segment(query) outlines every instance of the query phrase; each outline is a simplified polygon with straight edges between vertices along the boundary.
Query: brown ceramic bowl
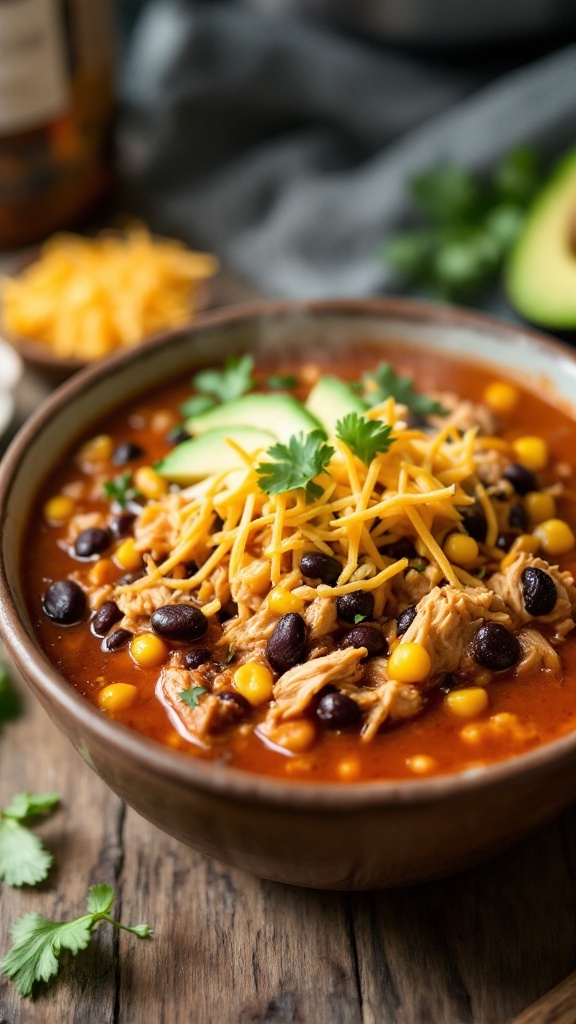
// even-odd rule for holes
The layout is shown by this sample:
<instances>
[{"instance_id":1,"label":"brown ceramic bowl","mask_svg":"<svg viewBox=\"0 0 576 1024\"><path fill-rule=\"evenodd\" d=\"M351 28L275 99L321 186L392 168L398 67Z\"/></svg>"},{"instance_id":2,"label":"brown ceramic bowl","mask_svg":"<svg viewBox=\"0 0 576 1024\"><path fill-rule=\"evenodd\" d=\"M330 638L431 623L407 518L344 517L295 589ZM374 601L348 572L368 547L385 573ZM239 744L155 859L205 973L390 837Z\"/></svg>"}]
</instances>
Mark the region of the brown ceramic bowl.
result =
<instances>
[{"instance_id":1,"label":"brown ceramic bowl","mask_svg":"<svg viewBox=\"0 0 576 1024\"><path fill-rule=\"evenodd\" d=\"M203 853L267 878L313 887L361 889L406 884L453 872L499 852L554 815L576 797L576 733L492 767L429 779L340 785L279 781L204 762L165 748L104 716L65 681L37 646L23 595L20 562L27 514L41 483L76 437L116 406L172 377L190 374L199 361L218 360L233 352L249 350L259 353L276 346L309 354L322 346L338 347L395 340L483 361L549 379L562 398L576 406L576 355L558 344L471 313L395 300L259 304L202 316L193 327L145 343L137 353L123 353L74 377L42 406L15 440L0 469L1 530L0 553L0 596L2 628L9 651L40 701L83 758L111 788L150 821Z\"/></svg>"}]
</instances>

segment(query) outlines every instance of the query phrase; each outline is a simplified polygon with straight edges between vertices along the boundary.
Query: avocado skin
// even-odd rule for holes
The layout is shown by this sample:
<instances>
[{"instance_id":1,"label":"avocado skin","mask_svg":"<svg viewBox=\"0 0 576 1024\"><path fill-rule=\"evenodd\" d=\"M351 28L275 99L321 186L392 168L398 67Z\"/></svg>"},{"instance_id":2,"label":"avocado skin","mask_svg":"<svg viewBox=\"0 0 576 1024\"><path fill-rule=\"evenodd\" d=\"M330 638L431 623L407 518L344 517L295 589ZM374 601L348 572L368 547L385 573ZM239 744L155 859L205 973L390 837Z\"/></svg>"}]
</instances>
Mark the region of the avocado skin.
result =
<instances>
[{"instance_id":1,"label":"avocado skin","mask_svg":"<svg viewBox=\"0 0 576 1024\"><path fill-rule=\"evenodd\" d=\"M519 314L532 323L552 329L566 340L573 342L573 332L576 328L576 147L573 147L557 164L547 184L537 197L528 214L522 231L508 258L505 273L505 287L511 304Z\"/></svg>"}]
</instances>

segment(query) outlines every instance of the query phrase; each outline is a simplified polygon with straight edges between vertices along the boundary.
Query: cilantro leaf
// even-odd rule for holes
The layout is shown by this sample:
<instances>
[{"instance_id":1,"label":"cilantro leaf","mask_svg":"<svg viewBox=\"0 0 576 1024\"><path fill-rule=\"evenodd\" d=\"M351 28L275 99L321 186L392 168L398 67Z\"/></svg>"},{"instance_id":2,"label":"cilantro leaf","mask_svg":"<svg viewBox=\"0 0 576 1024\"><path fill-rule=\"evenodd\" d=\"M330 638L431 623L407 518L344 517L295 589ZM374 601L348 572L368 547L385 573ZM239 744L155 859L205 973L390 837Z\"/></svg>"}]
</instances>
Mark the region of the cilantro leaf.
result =
<instances>
[{"instance_id":1,"label":"cilantro leaf","mask_svg":"<svg viewBox=\"0 0 576 1024\"><path fill-rule=\"evenodd\" d=\"M358 625L359 624L366 620L368 617L367 615L359 613L354 614L354 624Z\"/></svg>"},{"instance_id":2,"label":"cilantro leaf","mask_svg":"<svg viewBox=\"0 0 576 1024\"><path fill-rule=\"evenodd\" d=\"M211 396L218 401L223 402L229 401L240 397L254 387L255 383L253 376L254 361L251 355L238 356L232 355L226 359L224 370L207 369L199 371L194 377L192 382L193 386L198 392Z\"/></svg>"},{"instance_id":3,"label":"cilantro leaf","mask_svg":"<svg viewBox=\"0 0 576 1024\"><path fill-rule=\"evenodd\" d=\"M0 662L0 724L6 722L11 721L17 718L21 711L21 701L19 696L12 685L9 672L7 666Z\"/></svg>"},{"instance_id":4,"label":"cilantro leaf","mask_svg":"<svg viewBox=\"0 0 576 1024\"><path fill-rule=\"evenodd\" d=\"M262 463L257 468L260 488L267 494L280 494L301 488L305 488L307 501L313 500L321 496L323 490L313 482L315 477L323 471L334 454L334 448L324 442L324 433L320 430L314 430L307 434L301 433L297 436L291 436L287 445L278 443L270 447L266 453L271 461Z\"/></svg>"},{"instance_id":5,"label":"cilantro leaf","mask_svg":"<svg viewBox=\"0 0 576 1024\"><path fill-rule=\"evenodd\" d=\"M142 496L133 484L131 472L127 472L114 479L103 482L103 489L104 497L111 502L116 501L124 510L129 502Z\"/></svg>"},{"instance_id":6,"label":"cilantro leaf","mask_svg":"<svg viewBox=\"0 0 576 1024\"><path fill-rule=\"evenodd\" d=\"M2 972L13 980L18 992L22 997L31 996L36 982L47 982L58 973L60 956L64 950L69 950L74 956L81 950L86 948L97 925L104 920L116 927L134 934L141 938L148 938L153 933L148 925L126 926L112 919L108 914L114 898L114 892L109 885L96 885L89 890L87 901L89 913L72 921L64 922L54 922L35 912L26 914L16 922L12 930L13 945L1 962Z\"/></svg>"},{"instance_id":7,"label":"cilantro leaf","mask_svg":"<svg viewBox=\"0 0 576 1024\"><path fill-rule=\"evenodd\" d=\"M265 383L267 387L277 390L291 390L298 384L298 379L295 375L287 374L272 374L266 378Z\"/></svg>"},{"instance_id":8,"label":"cilantro leaf","mask_svg":"<svg viewBox=\"0 0 576 1024\"><path fill-rule=\"evenodd\" d=\"M180 405L179 410L183 417L188 418L200 415L214 407L217 403L216 400L208 395L197 395L188 399Z\"/></svg>"},{"instance_id":9,"label":"cilantro leaf","mask_svg":"<svg viewBox=\"0 0 576 1024\"><path fill-rule=\"evenodd\" d=\"M410 190L415 203L436 224L452 223L456 220L468 219L476 213L481 206L482 196L478 181L472 174L462 167L447 164L435 167L413 178L410 183Z\"/></svg>"},{"instance_id":10,"label":"cilantro leaf","mask_svg":"<svg viewBox=\"0 0 576 1024\"><path fill-rule=\"evenodd\" d=\"M201 686L195 686L187 690L183 691L179 695L182 701L190 707L194 708L198 706L200 696L209 691L206 688Z\"/></svg>"},{"instance_id":11,"label":"cilantro leaf","mask_svg":"<svg viewBox=\"0 0 576 1024\"><path fill-rule=\"evenodd\" d=\"M398 402L407 406L410 411L418 415L447 415L447 410L438 402L414 390L412 378L408 376L404 377L397 375L391 364L384 362L379 365L375 371L364 374L362 378L365 390L365 397L374 405L392 397Z\"/></svg>"},{"instance_id":12,"label":"cilantro leaf","mask_svg":"<svg viewBox=\"0 0 576 1024\"><path fill-rule=\"evenodd\" d=\"M35 885L46 878L53 861L52 855L46 850L40 839L31 832L22 822L48 813L59 803L60 797L54 793L35 795L25 792L15 795L10 803L0 814L0 878L10 886Z\"/></svg>"},{"instance_id":13,"label":"cilantro leaf","mask_svg":"<svg viewBox=\"0 0 576 1024\"><path fill-rule=\"evenodd\" d=\"M391 436L392 427L381 423L375 420L369 420L352 411L336 423L336 436L345 443L356 456L368 466L377 453L385 453L396 439Z\"/></svg>"}]
</instances>

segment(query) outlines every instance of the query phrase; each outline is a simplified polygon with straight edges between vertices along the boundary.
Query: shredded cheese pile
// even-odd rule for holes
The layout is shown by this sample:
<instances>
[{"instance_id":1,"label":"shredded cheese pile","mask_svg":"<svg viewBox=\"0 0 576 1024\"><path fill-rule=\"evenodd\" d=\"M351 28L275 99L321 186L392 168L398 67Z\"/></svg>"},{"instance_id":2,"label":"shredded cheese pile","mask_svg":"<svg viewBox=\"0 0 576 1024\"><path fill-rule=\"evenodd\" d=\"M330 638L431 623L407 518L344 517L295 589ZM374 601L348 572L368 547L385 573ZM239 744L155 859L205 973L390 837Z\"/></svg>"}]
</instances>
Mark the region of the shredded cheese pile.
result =
<instances>
[{"instance_id":1,"label":"shredded cheese pile","mask_svg":"<svg viewBox=\"0 0 576 1024\"><path fill-rule=\"evenodd\" d=\"M134 346L157 331L186 322L195 313L199 285L218 272L218 263L213 255L189 251L178 241L153 239L145 228L137 227L125 233L103 233L94 239L68 234L58 234L45 243L38 258L18 277L1 279L0 288L3 327L7 334L41 343L59 357L93 360L119 348Z\"/></svg>"},{"instance_id":2,"label":"shredded cheese pile","mask_svg":"<svg viewBox=\"0 0 576 1024\"><path fill-rule=\"evenodd\" d=\"M382 606L386 597L381 586L408 566L407 558L392 559L380 550L407 536L414 544L418 555L437 567L454 587L483 585L477 575L451 563L442 549L443 539L459 525L462 509L478 501L488 521L486 548L494 548L499 528L492 504L476 474L475 451L489 444L489 439L477 437L477 427L462 433L450 425L431 435L408 427L400 418L406 410L390 399L365 414L392 426L394 443L365 466L341 440L330 439L337 449L326 470L314 479L323 491L320 497L309 503L301 489L270 497L259 488L257 470L263 451L247 454L231 439L246 468L226 471L182 492L148 504L139 518L136 546L148 553L154 546L149 537L165 537L167 556L161 561L146 553L147 574L121 590L136 593L159 583L202 600L208 582L219 567L225 567L230 583L252 559L268 559L272 587L295 575L304 551L316 550L340 559L344 566L335 586L290 585L294 594L309 602L317 597L337 597L357 590L374 591L377 618L380 595ZM201 567L186 580L170 576L177 566L196 558ZM219 601L211 599L203 613L212 614L219 610ZM223 523L214 531L218 516Z\"/></svg>"}]
</instances>

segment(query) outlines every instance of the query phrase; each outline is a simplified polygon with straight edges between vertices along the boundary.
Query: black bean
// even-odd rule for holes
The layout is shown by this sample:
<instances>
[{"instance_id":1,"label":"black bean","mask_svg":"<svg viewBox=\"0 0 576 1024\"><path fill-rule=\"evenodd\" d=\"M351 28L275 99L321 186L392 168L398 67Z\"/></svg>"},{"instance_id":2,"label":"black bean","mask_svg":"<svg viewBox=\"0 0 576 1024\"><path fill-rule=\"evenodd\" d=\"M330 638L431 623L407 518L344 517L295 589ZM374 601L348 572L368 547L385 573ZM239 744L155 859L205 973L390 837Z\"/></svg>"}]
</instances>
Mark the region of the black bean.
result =
<instances>
[{"instance_id":1,"label":"black bean","mask_svg":"<svg viewBox=\"0 0 576 1024\"><path fill-rule=\"evenodd\" d=\"M538 490L538 484L535 474L531 470L520 464L516 463L512 463L507 466L503 474L504 478L513 486L515 491L520 495L524 495L531 491Z\"/></svg>"},{"instance_id":2,"label":"black bean","mask_svg":"<svg viewBox=\"0 0 576 1024\"><path fill-rule=\"evenodd\" d=\"M328 585L332 585L336 582L342 571L342 565L338 560L324 553L316 551L311 551L303 554L300 563L300 570L305 577L315 579L319 579L324 583Z\"/></svg>"},{"instance_id":3,"label":"black bean","mask_svg":"<svg viewBox=\"0 0 576 1024\"><path fill-rule=\"evenodd\" d=\"M519 502L510 507L508 518L508 524L510 528L519 530L523 533L527 531L529 524L529 516L524 506Z\"/></svg>"},{"instance_id":4,"label":"black bean","mask_svg":"<svg viewBox=\"0 0 576 1024\"><path fill-rule=\"evenodd\" d=\"M232 723L236 723L242 721L250 713L251 707L250 703L240 694L232 691L223 691L218 694L219 699L226 704L226 712L228 720Z\"/></svg>"},{"instance_id":5,"label":"black bean","mask_svg":"<svg viewBox=\"0 0 576 1024\"><path fill-rule=\"evenodd\" d=\"M102 637L106 635L112 627L117 622L123 617L122 613L115 602L108 601L103 603L95 615L92 622L92 632L97 636Z\"/></svg>"},{"instance_id":6,"label":"black bean","mask_svg":"<svg viewBox=\"0 0 576 1024\"><path fill-rule=\"evenodd\" d=\"M397 618L397 635L403 635L411 625L415 618L417 613L417 605L411 605L404 610Z\"/></svg>"},{"instance_id":7,"label":"black bean","mask_svg":"<svg viewBox=\"0 0 576 1024\"><path fill-rule=\"evenodd\" d=\"M183 660L184 667L189 670L195 670L210 660L212 656L210 650L204 648L187 651L184 655Z\"/></svg>"},{"instance_id":8,"label":"black bean","mask_svg":"<svg viewBox=\"0 0 576 1024\"><path fill-rule=\"evenodd\" d=\"M136 516L129 512L123 512L113 517L110 521L110 530L114 538L119 539L125 537L133 532L132 531Z\"/></svg>"},{"instance_id":9,"label":"black bean","mask_svg":"<svg viewBox=\"0 0 576 1024\"><path fill-rule=\"evenodd\" d=\"M287 613L281 617L267 643L266 648L266 655L272 667L278 674L282 674L297 664L305 660L307 631L306 624L303 618L297 613Z\"/></svg>"},{"instance_id":10,"label":"black bean","mask_svg":"<svg viewBox=\"0 0 576 1024\"><path fill-rule=\"evenodd\" d=\"M179 642L190 642L198 639L204 635L208 628L208 621L200 609L190 605L179 604L181 605L165 605L155 610L151 616L151 626L155 633L164 639Z\"/></svg>"},{"instance_id":11,"label":"black bean","mask_svg":"<svg viewBox=\"0 0 576 1024\"><path fill-rule=\"evenodd\" d=\"M337 599L337 612L340 619L350 622L356 622L358 616L365 618L371 618L374 610L374 597L370 592L358 590L341 596Z\"/></svg>"},{"instance_id":12,"label":"black bean","mask_svg":"<svg viewBox=\"0 0 576 1024\"><path fill-rule=\"evenodd\" d=\"M190 434L183 425L177 425L168 432L165 439L168 444L175 446L190 438Z\"/></svg>"},{"instance_id":13,"label":"black bean","mask_svg":"<svg viewBox=\"0 0 576 1024\"><path fill-rule=\"evenodd\" d=\"M143 449L137 444L130 442L126 442L117 446L112 455L112 462L118 466L123 466L142 457L144 453Z\"/></svg>"},{"instance_id":14,"label":"black bean","mask_svg":"<svg viewBox=\"0 0 576 1024\"><path fill-rule=\"evenodd\" d=\"M321 697L316 707L316 716L323 726L328 729L340 730L353 725L359 720L361 714L359 706L353 699L337 691L328 693Z\"/></svg>"},{"instance_id":15,"label":"black bean","mask_svg":"<svg viewBox=\"0 0 576 1024\"><path fill-rule=\"evenodd\" d=\"M494 671L503 671L512 667L520 658L521 650L519 642L516 636L500 623L494 622L484 622L476 631L473 642L473 651L476 661L482 665Z\"/></svg>"},{"instance_id":16,"label":"black bean","mask_svg":"<svg viewBox=\"0 0 576 1024\"><path fill-rule=\"evenodd\" d=\"M101 647L103 651L112 652L118 650L126 645L132 638L134 634L127 629L119 628L108 635L102 642Z\"/></svg>"},{"instance_id":17,"label":"black bean","mask_svg":"<svg viewBox=\"0 0 576 1024\"><path fill-rule=\"evenodd\" d=\"M557 591L556 584L552 576L540 568L532 567L527 567L521 574L522 597L525 609L532 616L543 616L549 614L553 609L557 600Z\"/></svg>"},{"instance_id":18,"label":"black bean","mask_svg":"<svg viewBox=\"0 0 576 1024\"><path fill-rule=\"evenodd\" d=\"M443 683L439 688L440 692L446 694L450 692L454 689L462 685L462 681L455 673L447 673L444 677Z\"/></svg>"},{"instance_id":19,"label":"black bean","mask_svg":"<svg viewBox=\"0 0 576 1024\"><path fill-rule=\"evenodd\" d=\"M415 557L417 553L415 548L411 541L406 538L402 538L397 541L382 547L380 549L386 556L397 560L403 558L411 559Z\"/></svg>"},{"instance_id":20,"label":"black bean","mask_svg":"<svg viewBox=\"0 0 576 1024\"><path fill-rule=\"evenodd\" d=\"M496 547L504 552L508 552L512 544L516 539L518 535L516 532L510 531L504 531L498 535L496 542Z\"/></svg>"},{"instance_id":21,"label":"black bean","mask_svg":"<svg viewBox=\"0 0 576 1024\"><path fill-rule=\"evenodd\" d=\"M407 423L410 428L418 430L425 431L430 428L430 422L425 415L408 410L407 419Z\"/></svg>"},{"instance_id":22,"label":"black bean","mask_svg":"<svg viewBox=\"0 0 576 1024\"><path fill-rule=\"evenodd\" d=\"M478 505L474 505L459 510L462 515L463 527L468 535L477 541L482 543L485 541L487 532L487 522L486 517L482 509Z\"/></svg>"},{"instance_id":23,"label":"black bean","mask_svg":"<svg viewBox=\"0 0 576 1024\"><path fill-rule=\"evenodd\" d=\"M76 555L80 558L89 558L102 553L110 547L112 540L111 532L107 529L93 527L81 531L76 538L74 544L74 550Z\"/></svg>"},{"instance_id":24,"label":"black bean","mask_svg":"<svg viewBox=\"0 0 576 1024\"><path fill-rule=\"evenodd\" d=\"M79 622L84 617L86 610L86 598L84 592L79 585L69 580L56 581L48 587L43 596L42 600L43 610L49 618L58 623L68 625Z\"/></svg>"},{"instance_id":25,"label":"black bean","mask_svg":"<svg viewBox=\"0 0 576 1024\"><path fill-rule=\"evenodd\" d=\"M375 656L380 654L387 650L387 643L385 638L381 632L373 626L360 624L347 632L342 639L341 644L344 647L353 647L355 648L366 647L368 653L367 657Z\"/></svg>"},{"instance_id":26,"label":"black bean","mask_svg":"<svg viewBox=\"0 0 576 1024\"><path fill-rule=\"evenodd\" d=\"M135 571L124 574L117 580L117 586L125 586L130 585L143 577L146 573L142 570L138 570L140 571Z\"/></svg>"}]
</instances>

